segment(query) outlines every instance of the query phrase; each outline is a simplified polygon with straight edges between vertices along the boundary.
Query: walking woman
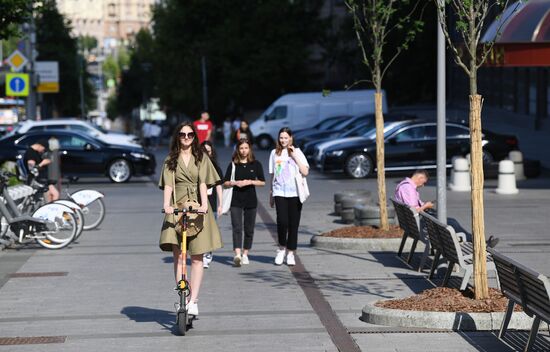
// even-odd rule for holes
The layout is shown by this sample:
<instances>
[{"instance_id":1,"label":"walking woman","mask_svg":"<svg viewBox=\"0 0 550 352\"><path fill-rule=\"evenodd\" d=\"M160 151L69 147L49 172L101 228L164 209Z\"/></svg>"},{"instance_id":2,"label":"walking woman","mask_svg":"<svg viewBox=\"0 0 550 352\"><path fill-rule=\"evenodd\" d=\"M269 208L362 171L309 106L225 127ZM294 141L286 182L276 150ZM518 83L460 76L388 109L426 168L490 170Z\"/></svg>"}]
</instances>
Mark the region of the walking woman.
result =
<instances>
[{"instance_id":1,"label":"walking woman","mask_svg":"<svg viewBox=\"0 0 550 352\"><path fill-rule=\"evenodd\" d=\"M215 219L217 219L218 215L221 214L223 189L222 188L222 180L215 185L215 186L208 188L207 193L210 205L213 211ZM223 173L218 163L217 159L217 155L214 147L212 142L208 141L204 141L201 145L203 152L208 155L220 178L223 178ZM213 259L212 251L204 254L203 259L203 266L205 269L209 267Z\"/></svg>"},{"instance_id":2,"label":"walking woman","mask_svg":"<svg viewBox=\"0 0 550 352\"><path fill-rule=\"evenodd\" d=\"M251 147L254 143L254 137L249 127L249 125L248 121L244 120L243 119L240 123L240 127L235 132L235 143L238 144L238 142L242 140L247 140L248 142Z\"/></svg>"},{"instance_id":3,"label":"walking woman","mask_svg":"<svg viewBox=\"0 0 550 352\"><path fill-rule=\"evenodd\" d=\"M220 232L208 203L207 188L220 181L218 174L208 157L204 156L199 144L194 126L189 122L185 122L177 127L172 138L168 157L164 161L162 173L159 182L159 186L163 191L163 207L166 214L163 223L159 244L162 251L172 251L174 259L174 272L176 283L181 276L181 270L184 258L180 249L181 235L174 212L174 207L183 208L186 202L195 202L199 203L198 211L202 213L194 222L197 226L191 226L188 231L187 244L188 252L191 257L191 295L187 310L190 315L198 316L198 297L203 275L203 254L222 247Z\"/></svg>"},{"instance_id":4,"label":"walking woman","mask_svg":"<svg viewBox=\"0 0 550 352\"><path fill-rule=\"evenodd\" d=\"M265 185L265 179L262 166L260 162L254 158L250 142L247 140L240 140L237 144L233 155L232 160L227 169L224 180L225 187L233 187L233 191L230 210L233 231L234 265L238 267L249 264L249 252L252 247L256 217L257 207L257 199L255 187L260 187ZM243 228L244 230L244 244L243 241Z\"/></svg>"},{"instance_id":5,"label":"walking woman","mask_svg":"<svg viewBox=\"0 0 550 352\"><path fill-rule=\"evenodd\" d=\"M293 146L292 131L288 128L284 127L279 131L276 149L272 150L269 161L269 172L272 177L271 182L270 207L276 206L276 216L279 248L276 253L275 262L276 265L282 265L286 256L287 265L291 266L295 265L295 258L294 254L297 247L297 237L301 214L302 204L298 193L297 180L298 173L304 177L308 175L309 171L309 165L305 156L300 149Z\"/></svg>"}]
</instances>

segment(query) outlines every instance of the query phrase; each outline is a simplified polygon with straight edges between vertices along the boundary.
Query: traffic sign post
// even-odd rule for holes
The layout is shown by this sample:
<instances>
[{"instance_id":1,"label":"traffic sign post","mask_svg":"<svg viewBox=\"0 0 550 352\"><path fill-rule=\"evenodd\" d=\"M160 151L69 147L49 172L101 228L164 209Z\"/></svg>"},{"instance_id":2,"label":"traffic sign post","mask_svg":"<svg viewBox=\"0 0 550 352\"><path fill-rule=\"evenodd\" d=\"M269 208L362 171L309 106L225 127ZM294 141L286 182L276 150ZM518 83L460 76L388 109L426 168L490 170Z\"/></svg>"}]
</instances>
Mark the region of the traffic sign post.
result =
<instances>
[{"instance_id":1,"label":"traffic sign post","mask_svg":"<svg viewBox=\"0 0 550 352\"><path fill-rule=\"evenodd\" d=\"M25 97L29 95L29 75L24 73L7 73L6 76L6 96L10 96Z\"/></svg>"},{"instance_id":2,"label":"traffic sign post","mask_svg":"<svg viewBox=\"0 0 550 352\"><path fill-rule=\"evenodd\" d=\"M59 66L57 61L36 61L35 64L35 71L39 77L39 83L37 87L37 93L59 93Z\"/></svg>"},{"instance_id":3,"label":"traffic sign post","mask_svg":"<svg viewBox=\"0 0 550 352\"><path fill-rule=\"evenodd\" d=\"M16 49L6 60L8 64L9 64L13 71L18 72L22 70L28 62L28 60L20 51Z\"/></svg>"}]
</instances>

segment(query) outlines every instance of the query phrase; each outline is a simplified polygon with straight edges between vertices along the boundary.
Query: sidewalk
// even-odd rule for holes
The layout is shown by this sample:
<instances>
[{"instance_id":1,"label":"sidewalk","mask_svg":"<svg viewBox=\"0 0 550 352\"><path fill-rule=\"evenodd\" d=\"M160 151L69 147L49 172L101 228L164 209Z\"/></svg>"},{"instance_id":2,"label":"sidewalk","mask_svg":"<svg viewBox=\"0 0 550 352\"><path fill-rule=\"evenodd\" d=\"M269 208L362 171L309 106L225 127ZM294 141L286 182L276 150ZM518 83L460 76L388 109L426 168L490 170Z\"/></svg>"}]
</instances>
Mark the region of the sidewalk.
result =
<instances>
[{"instance_id":1,"label":"sidewalk","mask_svg":"<svg viewBox=\"0 0 550 352\"><path fill-rule=\"evenodd\" d=\"M25 249L0 252L0 266L7 272L56 274L52 276L14 278L0 277L0 338L29 337L57 337L57 343L18 345L0 345L0 351L209 351L338 351L352 351L358 348L363 351L475 351L507 352L516 350L499 341L494 333L462 333L426 331L369 325L358 319L365 303L382 299L407 296L431 286L423 274L410 269L390 252L327 251L308 247L311 234L341 226L328 214L332 212L332 194L338 190L376 187L376 180L330 179L314 172L308 178L312 195L304 207L299 245L299 260L303 265L292 268L272 265L276 247L273 237L275 212L267 207L268 188L259 189L260 208L250 266L233 268L230 217L222 215L220 222L225 247L215 253L213 266L206 271L199 304L200 318L185 338L176 335L173 303L177 297L173 290L172 255L158 250L161 194L154 182L145 180L122 185L99 183L90 186L106 193L107 217L99 230L85 233L79 243L59 251ZM518 196L500 197L487 192L487 230L502 237L498 248L524 263L548 274L550 241L547 231L550 194L548 187L540 189L540 180L529 189L522 189ZM449 193L449 213L468 225L469 194ZM433 198L434 188L430 186L423 193L424 197ZM393 189L398 179L389 178L388 190ZM515 338L526 338L526 332L510 334ZM267 153L260 152L256 156L265 163ZM550 339L544 338L543 348L550 346ZM353 349L340 347L351 341Z\"/></svg>"}]
</instances>

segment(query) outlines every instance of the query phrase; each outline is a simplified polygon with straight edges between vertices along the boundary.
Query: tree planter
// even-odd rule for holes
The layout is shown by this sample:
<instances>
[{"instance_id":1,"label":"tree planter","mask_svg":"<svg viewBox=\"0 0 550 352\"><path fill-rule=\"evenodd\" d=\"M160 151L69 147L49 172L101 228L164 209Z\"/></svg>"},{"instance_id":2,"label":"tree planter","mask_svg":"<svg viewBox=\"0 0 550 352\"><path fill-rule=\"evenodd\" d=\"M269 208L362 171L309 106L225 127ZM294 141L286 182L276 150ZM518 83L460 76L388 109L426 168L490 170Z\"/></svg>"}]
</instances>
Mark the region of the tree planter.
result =
<instances>
[{"instance_id":1,"label":"tree planter","mask_svg":"<svg viewBox=\"0 0 550 352\"><path fill-rule=\"evenodd\" d=\"M397 252L401 239L399 238L347 238L329 237L320 235L316 235L311 237L310 244L311 246L316 248L338 250L353 250L376 251L384 251Z\"/></svg>"},{"instance_id":2,"label":"tree planter","mask_svg":"<svg viewBox=\"0 0 550 352\"><path fill-rule=\"evenodd\" d=\"M362 320L367 323L386 326L407 327L437 329L445 329L457 331L485 331L498 330L504 317L504 312L483 313L439 312L405 310L384 308L375 306L374 302L366 305L362 311ZM530 330L533 319L522 312L514 312L509 327L511 329Z\"/></svg>"}]
</instances>

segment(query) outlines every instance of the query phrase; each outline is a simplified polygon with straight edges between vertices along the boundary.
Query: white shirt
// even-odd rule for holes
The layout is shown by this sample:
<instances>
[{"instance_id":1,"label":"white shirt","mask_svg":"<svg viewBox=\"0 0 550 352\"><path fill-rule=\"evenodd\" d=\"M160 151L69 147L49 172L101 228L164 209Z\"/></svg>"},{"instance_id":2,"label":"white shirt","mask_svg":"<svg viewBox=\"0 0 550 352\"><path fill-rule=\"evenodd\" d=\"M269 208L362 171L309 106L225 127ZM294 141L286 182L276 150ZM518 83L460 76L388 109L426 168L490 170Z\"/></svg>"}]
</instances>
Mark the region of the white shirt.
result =
<instances>
[{"instance_id":1,"label":"white shirt","mask_svg":"<svg viewBox=\"0 0 550 352\"><path fill-rule=\"evenodd\" d=\"M273 175L273 196L288 197L298 197L298 194L296 186L296 175L299 171L298 165L293 158L288 155L287 149L283 149L280 155L276 155L276 151L272 150L269 161L269 173ZM294 154L297 159L300 160L300 163L306 165L309 169L309 165L305 156L299 148L294 148Z\"/></svg>"}]
</instances>

